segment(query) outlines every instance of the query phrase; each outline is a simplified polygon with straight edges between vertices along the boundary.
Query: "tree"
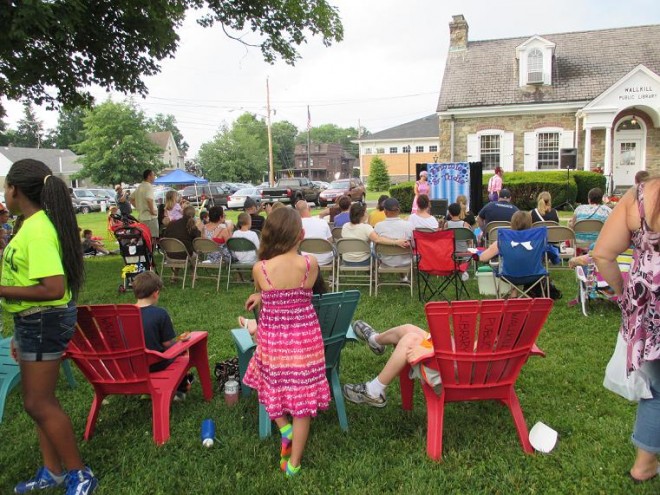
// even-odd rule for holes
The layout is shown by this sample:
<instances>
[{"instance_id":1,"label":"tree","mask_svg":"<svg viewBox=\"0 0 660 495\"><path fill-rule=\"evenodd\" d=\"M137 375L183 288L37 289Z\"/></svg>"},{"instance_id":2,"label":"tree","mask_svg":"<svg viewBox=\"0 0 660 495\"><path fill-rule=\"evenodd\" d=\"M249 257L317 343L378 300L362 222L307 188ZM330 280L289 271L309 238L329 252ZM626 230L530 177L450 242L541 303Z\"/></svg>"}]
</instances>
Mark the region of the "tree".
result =
<instances>
[{"instance_id":1,"label":"tree","mask_svg":"<svg viewBox=\"0 0 660 495\"><path fill-rule=\"evenodd\" d=\"M158 172L164 165L160 158L161 149L149 140L146 129L146 120L142 112L131 104L107 101L90 111L84 119L84 140L73 150L82 155L80 159L84 167L78 174L78 178L91 178L94 183L101 185L110 185L123 182L132 183L142 181L142 171L148 168Z\"/></svg>"},{"instance_id":2,"label":"tree","mask_svg":"<svg viewBox=\"0 0 660 495\"><path fill-rule=\"evenodd\" d=\"M14 135L14 140L12 144L18 147L37 148L41 148L44 135L43 128L43 123L36 116L30 103L24 103L24 117L18 121L16 133Z\"/></svg>"},{"instance_id":3,"label":"tree","mask_svg":"<svg viewBox=\"0 0 660 495\"><path fill-rule=\"evenodd\" d=\"M381 191L389 189L391 184L390 179L385 161L379 157L375 157L371 160L370 167L370 173L368 179L368 186L371 191Z\"/></svg>"},{"instance_id":4,"label":"tree","mask_svg":"<svg viewBox=\"0 0 660 495\"><path fill-rule=\"evenodd\" d=\"M351 142L358 139L358 135L362 138L370 133L363 126L358 134L358 129L353 127L343 128L333 124L323 124L319 126L311 128L309 134L310 141L314 143L337 143L341 144L343 149L351 153L356 156L358 155L358 144ZM308 137L306 131L299 133L296 138L296 144L301 144L306 145Z\"/></svg>"},{"instance_id":5,"label":"tree","mask_svg":"<svg viewBox=\"0 0 660 495\"><path fill-rule=\"evenodd\" d=\"M256 115L249 113L244 113L230 127L223 125L215 136L213 140L202 145L198 154L198 161L204 172L205 177L214 181L222 180L231 181L260 181L268 167L268 148L266 123L262 120L257 119Z\"/></svg>"},{"instance_id":6,"label":"tree","mask_svg":"<svg viewBox=\"0 0 660 495\"><path fill-rule=\"evenodd\" d=\"M176 124L176 117L171 114L163 115L165 114L157 114L154 118L149 120L148 125L148 130L152 132L169 131L171 132L178 149L181 153L186 154L189 148L189 144L185 141L181 132Z\"/></svg>"},{"instance_id":7,"label":"tree","mask_svg":"<svg viewBox=\"0 0 660 495\"><path fill-rule=\"evenodd\" d=\"M54 107L60 104L72 107L91 103L92 99L86 88L93 84L112 90L143 95L148 92L142 77L157 74L160 70L160 61L175 54L180 39L176 31L181 25L188 10L204 10L198 23L207 27L219 24L226 35L247 45L260 47L264 59L272 64L278 56L291 65L299 58L297 47L306 42L309 35L320 36L325 46L343 39L343 29L337 10L325 0L277 0L256 2L252 0L153 0L149 2L137 2L133 0L115 0L103 2L84 2L77 0L60 0L47 2L2 2L0 16L0 94L15 100L24 99ZM255 42L246 42L246 31L251 31ZM0 105L0 116L5 113Z\"/></svg>"},{"instance_id":8,"label":"tree","mask_svg":"<svg viewBox=\"0 0 660 495\"><path fill-rule=\"evenodd\" d=\"M64 109L60 110L56 129L49 135L48 140L49 145L55 148L62 149L73 149L75 146L83 141L84 119L88 110L86 107L76 107L71 109Z\"/></svg>"},{"instance_id":9,"label":"tree","mask_svg":"<svg viewBox=\"0 0 660 495\"><path fill-rule=\"evenodd\" d=\"M295 155L295 140L298 130L295 125L287 121L272 123L272 128L271 128L273 144L274 169L277 170L292 168L295 166L294 153Z\"/></svg>"}]
</instances>

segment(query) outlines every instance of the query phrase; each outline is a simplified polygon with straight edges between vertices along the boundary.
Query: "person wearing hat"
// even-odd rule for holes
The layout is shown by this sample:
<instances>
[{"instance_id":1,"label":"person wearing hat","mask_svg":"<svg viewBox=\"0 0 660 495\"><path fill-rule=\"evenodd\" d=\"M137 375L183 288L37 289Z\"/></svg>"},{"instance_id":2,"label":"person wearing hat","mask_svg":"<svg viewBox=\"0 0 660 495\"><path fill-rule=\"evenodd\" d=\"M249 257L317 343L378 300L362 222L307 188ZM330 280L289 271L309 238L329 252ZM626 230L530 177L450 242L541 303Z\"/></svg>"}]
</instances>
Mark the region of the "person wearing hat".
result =
<instances>
[{"instance_id":1,"label":"person wearing hat","mask_svg":"<svg viewBox=\"0 0 660 495\"><path fill-rule=\"evenodd\" d=\"M244 211L251 216L252 223L251 230L262 232L261 231L265 220L263 216L259 215L258 211L258 207L256 201L250 197L246 197L244 204Z\"/></svg>"},{"instance_id":2,"label":"person wearing hat","mask_svg":"<svg viewBox=\"0 0 660 495\"><path fill-rule=\"evenodd\" d=\"M428 195L430 191L430 186L428 182L428 172L424 170L420 172L420 179L415 183L414 190L415 197L414 198L412 208L412 214L417 213L418 207L417 203L420 195Z\"/></svg>"},{"instance_id":3,"label":"person wearing hat","mask_svg":"<svg viewBox=\"0 0 660 495\"><path fill-rule=\"evenodd\" d=\"M483 230L488 223L494 221L511 221L511 218L518 209L515 205L511 204L511 193L508 189L504 188L499 192L499 200L490 202L482 208L478 215L477 220L480 228Z\"/></svg>"},{"instance_id":4,"label":"person wearing hat","mask_svg":"<svg viewBox=\"0 0 660 495\"><path fill-rule=\"evenodd\" d=\"M411 241L413 232L412 225L407 221L400 218L400 206L397 198L389 197L383 204L386 218L375 226L374 230L378 236L395 240L400 240ZM393 267L404 266L410 263L410 255L397 255L393 256L382 256L381 260L385 265Z\"/></svg>"}]
</instances>

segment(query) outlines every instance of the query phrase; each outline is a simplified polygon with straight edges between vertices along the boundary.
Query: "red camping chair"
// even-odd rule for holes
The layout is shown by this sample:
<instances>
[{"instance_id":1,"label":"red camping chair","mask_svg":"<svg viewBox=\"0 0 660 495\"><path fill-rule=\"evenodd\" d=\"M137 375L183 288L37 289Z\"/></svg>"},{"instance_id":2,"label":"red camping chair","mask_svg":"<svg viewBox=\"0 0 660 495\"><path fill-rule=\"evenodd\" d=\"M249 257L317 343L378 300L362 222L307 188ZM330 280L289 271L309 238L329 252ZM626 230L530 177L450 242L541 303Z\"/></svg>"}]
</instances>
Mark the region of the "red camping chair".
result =
<instances>
[{"instance_id":1,"label":"red camping chair","mask_svg":"<svg viewBox=\"0 0 660 495\"><path fill-rule=\"evenodd\" d=\"M428 302L438 294L448 300L443 291L452 284L455 286L456 299L458 299L463 290L469 298L469 294L460 275L469 268L469 261L460 261L455 258L455 232L449 229L447 230L429 232L417 230L413 231L414 243L414 252L416 261L418 292L420 301ZM437 284L434 289L433 282Z\"/></svg>"},{"instance_id":2,"label":"red camping chair","mask_svg":"<svg viewBox=\"0 0 660 495\"><path fill-rule=\"evenodd\" d=\"M133 305L118 305L78 306L77 327L66 353L76 364L93 387L95 394L88 417L84 438L88 440L92 437L103 399L107 395L132 395L147 394L151 396L153 417L153 438L157 445L165 443L169 437L170 404L178 385L191 367L197 368L204 397L209 402L212 397L212 387L207 354L207 332L191 332L190 339L175 344L164 353L149 350L145 348L140 309ZM167 359L173 360L166 369L156 372L149 372L149 366Z\"/></svg>"},{"instance_id":3,"label":"red camping chair","mask_svg":"<svg viewBox=\"0 0 660 495\"><path fill-rule=\"evenodd\" d=\"M442 453L442 442L444 407L447 402L486 400L499 400L508 407L513 417L519 439L525 452L532 453L533 449L528 439L529 434L514 386L522 367L530 355L546 356L534 343L548 316L553 304L552 298L439 302L427 303L425 308L435 354L432 358L424 361L424 365L439 371L442 382L441 391L439 395L426 382L421 381L427 403L427 455L435 460L440 460ZM409 377L410 367L406 367L400 374L401 392L403 409L412 411L414 382Z\"/></svg>"}]
</instances>

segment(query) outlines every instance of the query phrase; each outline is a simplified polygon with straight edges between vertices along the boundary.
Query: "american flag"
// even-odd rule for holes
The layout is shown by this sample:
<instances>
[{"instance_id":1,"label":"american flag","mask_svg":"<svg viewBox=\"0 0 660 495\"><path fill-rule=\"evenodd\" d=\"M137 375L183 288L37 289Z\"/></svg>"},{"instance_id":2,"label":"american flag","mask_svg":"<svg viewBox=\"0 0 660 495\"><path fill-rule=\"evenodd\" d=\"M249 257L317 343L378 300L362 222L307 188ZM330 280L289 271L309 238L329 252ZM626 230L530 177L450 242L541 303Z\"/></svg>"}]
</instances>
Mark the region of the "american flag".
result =
<instances>
[{"instance_id":1,"label":"american flag","mask_svg":"<svg viewBox=\"0 0 660 495\"><path fill-rule=\"evenodd\" d=\"M311 118L310 109L308 105L307 108L307 131L309 132L311 129Z\"/></svg>"}]
</instances>

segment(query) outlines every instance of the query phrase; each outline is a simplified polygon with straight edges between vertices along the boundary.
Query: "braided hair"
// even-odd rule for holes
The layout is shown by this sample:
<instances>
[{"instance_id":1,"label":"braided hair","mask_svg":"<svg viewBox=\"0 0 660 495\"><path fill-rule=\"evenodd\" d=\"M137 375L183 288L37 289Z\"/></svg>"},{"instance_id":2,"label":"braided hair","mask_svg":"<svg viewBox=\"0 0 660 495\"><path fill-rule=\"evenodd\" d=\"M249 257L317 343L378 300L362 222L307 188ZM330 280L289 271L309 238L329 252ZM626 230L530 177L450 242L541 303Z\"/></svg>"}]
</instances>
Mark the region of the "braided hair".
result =
<instances>
[{"instance_id":1,"label":"braided hair","mask_svg":"<svg viewBox=\"0 0 660 495\"><path fill-rule=\"evenodd\" d=\"M78 233L78 227L73 208L70 193L66 184L60 178L53 176L51 171L43 162L33 159L24 159L16 162L12 165L6 177L6 183L20 190L28 200L43 209L55 228L58 236L62 254L62 261L67 284L75 300L78 296L84 280L84 268Z\"/></svg>"}]
</instances>

